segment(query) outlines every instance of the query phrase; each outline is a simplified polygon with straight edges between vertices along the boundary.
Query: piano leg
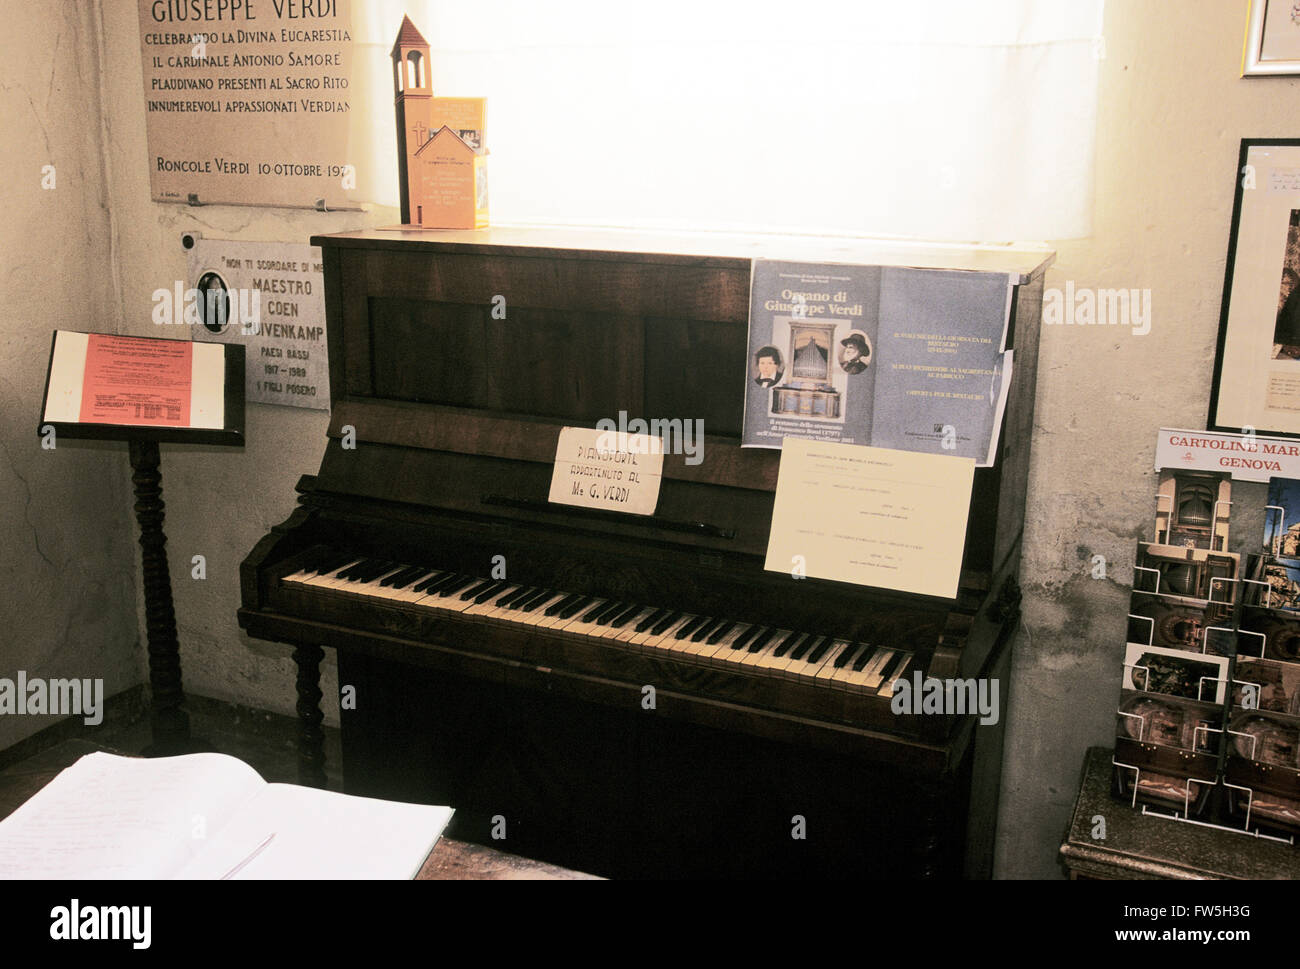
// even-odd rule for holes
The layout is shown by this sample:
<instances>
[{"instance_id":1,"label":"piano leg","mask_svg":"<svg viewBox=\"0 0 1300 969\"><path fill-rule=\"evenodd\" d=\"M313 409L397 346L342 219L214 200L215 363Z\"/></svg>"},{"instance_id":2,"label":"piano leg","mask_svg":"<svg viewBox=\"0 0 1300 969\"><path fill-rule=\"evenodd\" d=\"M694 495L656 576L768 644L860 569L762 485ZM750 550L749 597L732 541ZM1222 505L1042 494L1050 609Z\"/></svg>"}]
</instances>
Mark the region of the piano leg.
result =
<instances>
[{"instance_id":1,"label":"piano leg","mask_svg":"<svg viewBox=\"0 0 1300 969\"><path fill-rule=\"evenodd\" d=\"M300 723L298 751L298 775L300 784L323 789L327 786L324 764L324 733L320 725L324 717L319 706L323 695L320 689L320 664L325 652L319 645L299 645L294 648L293 658L298 668L296 684L298 697L296 708Z\"/></svg>"}]
</instances>

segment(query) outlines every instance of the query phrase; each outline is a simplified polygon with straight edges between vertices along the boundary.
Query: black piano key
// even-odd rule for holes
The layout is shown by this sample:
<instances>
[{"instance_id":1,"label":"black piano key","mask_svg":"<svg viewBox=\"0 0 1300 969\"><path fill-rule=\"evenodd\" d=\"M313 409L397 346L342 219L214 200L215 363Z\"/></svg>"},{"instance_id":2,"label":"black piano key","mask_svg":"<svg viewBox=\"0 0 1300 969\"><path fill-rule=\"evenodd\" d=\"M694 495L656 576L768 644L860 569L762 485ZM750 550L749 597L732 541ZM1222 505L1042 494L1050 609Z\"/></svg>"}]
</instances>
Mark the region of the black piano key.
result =
<instances>
[{"instance_id":1,"label":"black piano key","mask_svg":"<svg viewBox=\"0 0 1300 969\"><path fill-rule=\"evenodd\" d=\"M427 593L430 587L446 579L446 573L433 572L426 577L414 583L410 590L414 593Z\"/></svg>"},{"instance_id":2,"label":"black piano key","mask_svg":"<svg viewBox=\"0 0 1300 969\"><path fill-rule=\"evenodd\" d=\"M328 579L341 579L345 576L350 575L352 566L348 562L354 561L356 555L348 555L347 561L339 564L327 572L317 572L317 575L323 575ZM360 562L356 562L357 566L360 566Z\"/></svg>"},{"instance_id":3,"label":"black piano key","mask_svg":"<svg viewBox=\"0 0 1300 969\"><path fill-rule=\"evenodd\" d=\"M691 642L701 642L705 640L708 635L723 622L722 620L711 618L696 629L691 637Z\"/></svg>"},{"instance_id":4,"label":"black piano key","mask_svg":"<svg viewBox=\"0 0 1300 969\"><path fill-rule=\"evenodd\" d=\"M656 636L661 635L668 629L682 618L682 613L672 611L665 616L650 629L650 634Z\"/></svg>"},{"instance_id":5,"label":"black piano key","mask_svg":"<svg viewBox=\"0 0 1300 969\"><path fill-rule=\"evenodd\" d=\"M495 584L492 580L476 580L469 587L461 592L459 598L464 601L469 601L479 593L485 590Z\"/></svg>"},{"instance_id":6,"label":"black piano key","mask_svg":"<svg viewBox=\"0 0 1300 969\"><path fill-rule=\"evenodd\" d=\"M456 594L462 590L478 581L476 577L462 574L460 574L455 580L443 585L438 589L437 594L440 597L448 597Z\"/></svg>"},{"instance_id":7,"label":"black piano key","mask_svg":"<svg viewBox=\"0 0 1300 969\"><path fill-rule=\"evenodd\" d=\"M773 628L767 628L758 636L751 640L747 648L747 652L752 653L758 652L776 635L777 629Z\"/></svg>"},{"instance_id":8,"label":"black piano key","mask_svg":"<svg viewBox=\"0 0 1300 969\"><path fill-rule=\"evenodd\" d=\"M675 638L680 639L688 638L700 625L708 621L708 617L700 616L696 616L695 618L686 623L675 632Z\"/></svg>"},{"instance_id":9,"label":"black piano key","mask_svg":"<svg viewBox=\"0 0 1300 969\"><path fill-rule=\"evenodd\" d=\"M763 627L757 624L752 626L739 636L730 644L730 648L734 650L739 650L743 648L755 637L762 631Z\"/></svg>"},{"instance_id":10,"label":"black piano key","mask_svg":"<svg viewBox=\"0 0 1300 969\"><path fill-rule=\"evenodd\" d=\"M544 614L547 617L553 617L558 615L561 611L582 598L579 594L573 593L557 601L547 608Z\"/></svg>"},{"instance_id":11,"label":"black piano key","mask_svg":"<svg viewBox=\"0 0 1300 969\"><path fill-rule=\"evenodd\" d=\"M432 575L428 579L422 580L413 587L413 591L426 593L430 595L440 594L443 589L464 576L453 571Z\"/></svg>"},{"instance_id":12,"label":"black piano key","mask_svg":"<svg viewBox=\"0 0 1300 969\"><path fill-rule=\"evenodd\" d=\"M791 650L790 657L792 661L802 661L814 644L817 638L811 634L798 634L802 637Z\"/></svg>"},{"instance_id":13,"label":"black piano key","mask_svg":"<svg viewBox=\"0 0 1300 969\"><path fill-rule=\"evenodd\" d=\"M381 587L389 587L398 588L403 587L416 577L424 573L425 569L420 566L409 566L384 578L380 583ZM402 587L397 585L399 581L403 583Z\"/></svg>"},{"instance_id":14,"label":"black piano key","mask_svg":"<svg viewBox=\"0 0 1300 969\"><path fill-rule=\"evenodd\" d=\"M882 679L882 684L890 683L892 677L902 661L907 655L901 651L895 651L891 657L878 672Z\"/></svg>"},{"instance_id":15,"label":"black piano key","mask_svg":"<svg viewBox=\"0 0 1300 969\"><path fill-rule=\"evenodd\" d=\"M403 574L396 577L391 586L395 590L401 590L410 586L419 579L426 575L431 574L429 570L422 567L416 567Z\"/></svg>"},{"instance_id":16,"label":"black piano key","mask_svg":"<svg viewBox=\"0 0 1300 969\"><path fill-rule=\"evenodd\" d=\"M503 580L499 580L490 587L484 590L474 597L473 602L476 604L482 604L496 597L511 584Z\"/></svg>"},{"instance_id":17,"label":"black piano key","mask_svg":"<svg viewBox=\"0 0 1300 969\"><path fill-rule=\"evenodd\" d=\"M668 610L661 608L656 610L639 622L634 630L639 633L645 632L653 627L657 622L668 614Z\"/></svg>"},{"instance_id":18,"label":"black piano key","mask_svg":"<svg viewBox=\"0 0 1300 969\"><path fill-rule=\"evenodd\" d=\"M524 586L507 583L502 588L497 590L493 598L489 603L495 607L501 608L508 599L524 591Z\"/></svg>"},{"instance_id":19,"label":"black piano key","mask_svg":"<svg viewBox=\"0 0 1300 969\"><path fill-rule=\"evenodd\" d=\"M338 572L337 578L341 579L350 580L357 574L368 567L373 564L374 560L366 558L362 558L353 564Z\"/></svg>"},{"instance_id":20,"label":"black piano key","mask_svg":"<svg viewBox=\"0 0 1300 969\"><path fill-rule=\"evenodd\" d=\"M529 612L546 591L540 587L532 587L526 595L522 596L514 601L512 608L521 612Z\"/></svg>"},{"instance_id":21,"label":"black piano key","mask_svg":"<svg viewBox=\"0 0 1300 969\"><path fill-rule=\"evenodd\" d=\"M640 612L643 607L638 604L631 604L625 610L618 614L610 621L609 625L613 628L621 628Z\"/></svg>"},{"instance_id":22,"label":"black piano key","mask_svg":"<svg viewBox=\"0 0 1300 969\"><path fill-rule=\"evenodd\" d=\"M844 668L848 663L851 657L858 651L860 644L850 643L841 649L840 653L836 657L833 662L834 667L838 669Z\"/></svg>"},{"instance_id":23,"label":"black piano key","mask_svg":"<svg viewBox=\"0 0 1300 969\"><path fill-rule=\"evenodd\" d=\"M559 618L564 619L570 618L588 606L593 602L592 598L587 596L579 596L576 600L570 603L566 606L557 614Z\"/></svg>"},{"instance_id":24,"label":"black piano key","mask_svg":"<svg viewBox=\"0 0 1300 969\"><path fill-rule=\"evenodd\" d=\"M536 587L528 586L521 586L501 598L496 604L503 608L517 608L518 603L538 591Z\"/></svg>"},{"instance_id":25,"label":"black piano key","mask_svg":"<svg viewBox=\"0 0 1300 969\"><path fill-rule=\"evenodd\" d=\"M596 615L593 621L599 625L607 625L611 619L627 605L625 602L610 600L605 605Z\"/></svg>"},{"instance_id":26,"label":"black piano key","mask_svg":"<svg viewBox=\"0 0 1300 969\"><path fill-rule=\"evenodd\" d=\"M712 633L708 636L707 642L710 644L717 644L736 626L736 622L725 622L714 629Z\"/></svg>"},{"instance_id":27,"label":"black piano key","mask_svg":"<svg viewBox=\"0 0 1300 969\"><path fill-rule=\"evenodd\" d=\"M798 641L802 634L796 631L789 634L778 646L772 656L779 658L785 655Z\"/></svg>"},{"instance_id":28,"label":"black piano key","mask_svg":"<svg viewBox=\"0 0 1300 969\"><path fill-rule=\"evenodd\" d=\"M861 672L876 652L874 647L869 645L864 647L853 662L852 667L853 671L857 672Z\"/></svg>"},{"instance_id":29,"label":"black piano key","mask_svg":"<svg viewBox=\"0 0 1300 969\"><path fill-rule=\"evenodd\" d=\"M834 640L829 637L819 637L809 652L806 659L808 663L818 663L824 658L827 652L833 644Z\"/></svg>"},{"instance_id":30,"label":"black piano key","mask_svg":"<svg viewBox=\"0 0 1300 969\"><path fill-rule=\"evenodd\" d=\"M590 623L594 621L596 616L603 612L610 604L610 600L602 600L580 617L580 622L586 623Z\"/></svg>"},{"instance_id":31,"label":"black piano key","mask_svg":"<svg viewBox=\"0 0 1300 969\"><path fill-rule=\"evenodd\" d=\"M520 604L519 608L526 612L531 612L547 601L553 598L556 594L554 590L546 589L541 589L527 600Z\"/></svg>"},{"instance_id":32,"label":"black piano key","mask_svg":"<svg viewBox=\"0 0 1300 969\"><path fill-rule=\"evenodd\" d=\"M395 563L381 560L372 563L370 567L359 571L353 577L353 581L360 583L368 583L390 571L395 567Z\"/></svg>"}]
</instances>

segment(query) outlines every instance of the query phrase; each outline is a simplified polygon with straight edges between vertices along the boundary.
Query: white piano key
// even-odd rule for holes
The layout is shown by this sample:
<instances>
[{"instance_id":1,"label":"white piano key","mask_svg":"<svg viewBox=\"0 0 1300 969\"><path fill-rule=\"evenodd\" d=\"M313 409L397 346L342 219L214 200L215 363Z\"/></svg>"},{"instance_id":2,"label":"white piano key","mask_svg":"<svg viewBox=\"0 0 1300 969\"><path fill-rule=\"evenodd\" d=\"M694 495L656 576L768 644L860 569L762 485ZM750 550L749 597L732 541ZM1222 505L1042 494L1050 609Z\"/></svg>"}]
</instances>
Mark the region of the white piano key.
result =
<instances>
[{"instance_id":1,"label":"white piano key","mask_svg":"<svg viewBox=\"0 0 1300 969\"><path fill-rule=\"evenodd\" d=\"M862 644L868 657L866 662L861 670L854 670L850 669L847 676L840 678L837 682L851 692L860 693L874 692L874 687L868 686L875 671L879 669L888 658L889 650L870 644ZM861 654L849 665L854 665Z\"/></svg>"},{"instance_id":2,"label":"white piano key","mask_svg":"<svg viewBox=\"0 0 1300 969\"><path fill-rule=\"evenodd\" d=\"M865 650L869 655L873 648L868 644L850 641L848 645L841 655L847 655L848 658L844 665L835 670L830 676L830 683L835 686L848 689L855 675L852 666L861 652Z\"/></svg>"},{"instance_id":3,"label":"white piano key","mask_svg":"<svg viewBox=\"0 0 1300 969\"><path fill-rule=\"evenodd\" d=\"M495 618L499 614L506 613L503 609L495 604L497 600L520 589L520 585L515 584L503 586L494 592L490 599L482 603L473 603L464 611L463 615L472 615L485 619Z\"/></svg>"},{"instance_id":4,"label":"white piano key","mask_svg":"<svg viewBox=\"0 0 1300 969\"><path fill-rule=\"evenodd\" d=\"M786 661L784 657L775 657L774 654L781 644L794 631L787 629L778 629L771 641L758 653L755 661L751 664L757 669L769 672L784 665Z\"/></svg>"},{"instance_id":5,"label":"white piano key","mask_svg":"<svg viewBox=\"0 0 1300 969\"><path fill-rule=\"evenodd\" d=\"M631 619L625 627L619 630L615 640L630 646L633 638L639 635L636 631L637 625L659 611L658 607L647 606L642 608L640 612Z\"/></svg>"},{"instance_id":6,"label":"white piano key","mask_svg":"<svg viewBox=\"0 0 1300 969\"><path fill-rule=\"evenodd\" d=\"M896 681L903 678L908 671L912 663L913 656L910 654L905 654L905 658L900 662L894 672L882 682L876 693L877 696L888 697L893 697L893 686Z\"/></svg>"},{"instance_id":7,"label":"white piano key","mask_svg":"<svg viewBox=\"0 0 1300 969\"><path fill-rule=\"evenodd\" d=\"M407 566L397 566L388 569L373 579L365 582L352 581L347 585L336 590L356 595L374 598L391 598L392 588L380 585L385 578L405 569Z\"/></svg>"},{"instance_id":8,"label":"white piano key","mask_svg":"<svg viewBox=\"0 0 1300 969\"><path fill-rule=\"evenodd\" d=\"M322 575L315 574L303 576L294 580L294 584L298 584L320 588L332 588L344 581L335 578L338 572L345 570L359 563L362 559L358 558L330 572Z\"/></svg>"},{"instance_id":9,"label":"white piano key","mask_svg":"<svg viewBox=\"0 0 1300 969\"><path fill-rule=\"evenodd\" d=\"M736 650L731 647L736 641L747 634L754 628L751 624L737 623L736 627L732 630L710 651L700 653L701 658L710 665L722 668L734 668L739 665L744 650Z\"/></svg>"},{"instance_id":10,"label":"white piano key","mask_svg":"<svg viewBox=\"0 0 1300 969\"><path fill-rule=\"evenodd\" d=\"M716 652L721 643L708 643L709 638L713 635L712 630L708 635L698 642L692 641L688 647L684 650L684 654L704 663L712 653ZM708 625L717 625L712 620Z\"/></svg>"},{"instance_id":11,"label":"white piano key","mask_svg":"<svg viewBox=\"0 0 1300 969\"><path fill-rule=\"evenodd\" d=\"M646 640L644 645L651 651L657 654L666 654L673 651L679 644L675 637L675 633L696 618L694 614L684 613L679 617L673 623L661 633Z\"/></svg>"},{"instance_id":12,"label":"white piano key","mask_svg":"<svg viewBox=\"0 0 1300 969\"><path fill-rule=\"evenodd\" d=\"M513 622L524 614L520 606L529 597L541 591L536 586L520 587L515 587L520 590L526 588L531 590L521 595L513 602L505 606L498 606L494 611L493 616L506 622Z\"/></svg>"},{"instance_id":13,"label":"white piano key","mask_svg":"<svg viewBox=\"0 0 1300 969\"><path fill-rule=\"evenodd\" d=\"M794 662L791 655L800 642L808 633L798 632L795 639L782 656L776 658L774 654L766 665L766 669L774 675L794 677L786 672L790 666Z\"/></svg>"},{"instance_id":14,"label":"white piano key","mask_svg":"<svg viewBox=\"0 0 1300 969\"><path fill-rule=\"evenodd\" d=\"M459 597L481 581L476 579L465 587L445 596L436 593L428 595L413 604L418 607L440 613L457 614L462 613L472 603Z\"/></svg>"},{"instance_id":15,"label":"white piano key","mask_svg":"<svg viewBox=\"0 0 1300 969\"><path fill-rule=\"evenodd\" d=\"M790 670L797 681L804 683L816 683L818 674L825 668L831 665L840 651L832 641L815 662L809 659L816 650L810 649L806 655L803 662L799 664L792 664Z\"/></svg>"},{"instance_id":16,"label":"white piano key","mask_svg":"<svg viewBox=\"0 0 1300 969\"><path fill-rule=\"evenodd\" d=\"M402 589L390 589L391 597L394 601L406 603L414 603L428 597L427 591L414 592L414 587L432 578L437 581L445 577L450 573L435 570L431 570L417 577Z\"/></svg>"},{"instance_id":17,"label":"white piano key","mask_svg":"<svg viewBox=\"0 0 1300 969\"><path fill-rule=\"evenodd\" d=\"M883 680L882 671L896 654L894 650L882 647L877 647L877 653L859 675L859 680L864 692L875 692Z\"/></svg>"},{"instance_id":18,"label":"white piano key","mask_svg":"<svg viewBox=\"0 0 1300 969\"><path fill-rule=\"evenodd\" d=\"M659 620L657 620L650 628L640 632L636 632L628 640L629 645L639 649L648 648L651 641L657 640L657 636L650 631L657 625ZM658 612L662 611L663 606L654 610Z\"/></svg>"},{"instance_id":19,"label":"white piano key","mask_svg":"<svg viewBox=\"0 0 1300 969\"><path fill-rule=\"evenodd\" d=\"M583 617L596 610L605 608L611 604L609 600L598 598L589 603L585 607L578 610L574 615L563 621L560 627L565 633L582 636L594 636L600 627L594 622L584 622Z\"/></svg>"},{"instance_id":20,"label":"white piano key","mask_svg":"<svg viewBox=\"0 0 1300 969\"><path fill-rule=\"evenodd\" d=\"M685 653L692 644L688 635L684 638L678 638L678 634L683 630L689 627L698 620L704 618L697 615L689 615L684 622L677 623L659 643L658 648L661 653L676 655Z\"/></svg>"},{"instance_id":21,"label":"white piano key","mask_svg":"<svg viewBox=\"0 0 1300 969\"><path fill-rule=\"evenodd\" d=\"M758 651L751 652L752 641L742 649L743 656L739 657L738 665L746 668L755 667L759 665L765 654L775 649L776 633L773 633ZM763 638L768 633L760 633L757 639ZM770 631L772 627L764 627Z\"/></svg>"},{"instance_id":22,"label":"white piano key","mask_svg":"<svg viewBox=\"0 0 1300 969\"><path fill-rule=\"evenodd\" d=\"M568 597L570 593L553 591L528 611L520 620L524 623L539 628L549 628L555 624L558 617L545 615L547 609L558 602ZM563 624L563 620L558 620Z\"/></svg>"}]
</instances>

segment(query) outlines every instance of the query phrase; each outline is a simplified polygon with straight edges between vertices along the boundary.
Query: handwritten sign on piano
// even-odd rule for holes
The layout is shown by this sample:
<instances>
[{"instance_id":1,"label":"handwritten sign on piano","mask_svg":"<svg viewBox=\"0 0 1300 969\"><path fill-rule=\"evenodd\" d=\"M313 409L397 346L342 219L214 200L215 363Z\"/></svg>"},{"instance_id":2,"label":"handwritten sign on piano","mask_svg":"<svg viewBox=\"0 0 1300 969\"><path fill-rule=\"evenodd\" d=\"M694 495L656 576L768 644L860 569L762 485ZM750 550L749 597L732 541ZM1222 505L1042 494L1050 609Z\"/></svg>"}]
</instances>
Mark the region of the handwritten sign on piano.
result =
<instances>
[{"instance_id":1,"label":"handwritten sign on piano","mask_svg":"<svg viewBox=\"0 0 1300 969\"><path fill-rule=\"evenodd\" d=\"M591 509L651 516L657 506L663 465L663 441L657 436L587 428L563 427L559 436L549 496L549 502Z\"/></svg>"}]
</instances>

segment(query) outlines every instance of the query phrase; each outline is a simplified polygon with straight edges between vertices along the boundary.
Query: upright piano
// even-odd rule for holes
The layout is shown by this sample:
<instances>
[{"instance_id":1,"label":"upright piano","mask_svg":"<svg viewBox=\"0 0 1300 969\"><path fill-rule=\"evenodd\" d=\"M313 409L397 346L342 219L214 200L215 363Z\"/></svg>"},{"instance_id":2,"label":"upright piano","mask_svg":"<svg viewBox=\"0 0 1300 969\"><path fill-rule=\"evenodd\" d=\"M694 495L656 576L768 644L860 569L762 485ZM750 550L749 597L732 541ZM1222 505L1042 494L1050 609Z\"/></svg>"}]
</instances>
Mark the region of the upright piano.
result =
<instances>
[{"instance_id":1,"label":"upright piano","mask_svg":"<svg viewBox=\"0 0 1300 969\"><path fill-rule=\"evenodd\" d=\"M1014 373L995 465L976 473L956 599L939 599L763 570L780 452L740 447L752 243L559 230L496 229L415 234L380 230L314 237L324 259L332 415L319 471L299 479L297 509L258 543L242 564L239 623L251 636L293 645L297 672L301 781L325 783L319 666L327 647L338 653L344 786L350 793L453 805L453 836L594 873L616 876L728 876L987 877L991 870L1033 410L1039 320L1048 253L991 249L828 248L815 261L1006 271L1014 285L1007 345L1014 349ZM704 421L704 461L666 455L658 509L648 518L547 503L559 430L620 415ZM916 672L939 678L998 678L1003 706L996 724L979 724L977 715L895 715L891 683Z\"/></svg>"}]
</instances>

